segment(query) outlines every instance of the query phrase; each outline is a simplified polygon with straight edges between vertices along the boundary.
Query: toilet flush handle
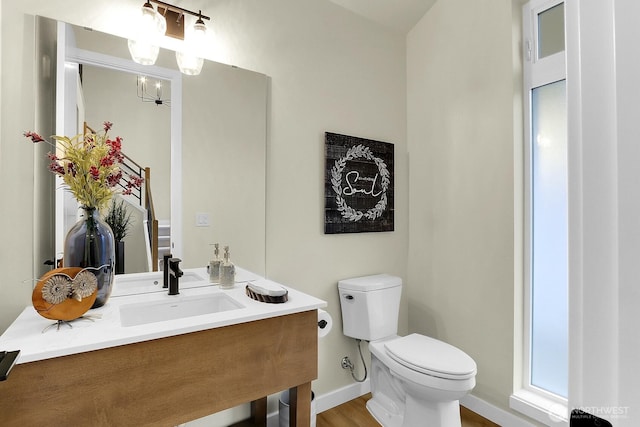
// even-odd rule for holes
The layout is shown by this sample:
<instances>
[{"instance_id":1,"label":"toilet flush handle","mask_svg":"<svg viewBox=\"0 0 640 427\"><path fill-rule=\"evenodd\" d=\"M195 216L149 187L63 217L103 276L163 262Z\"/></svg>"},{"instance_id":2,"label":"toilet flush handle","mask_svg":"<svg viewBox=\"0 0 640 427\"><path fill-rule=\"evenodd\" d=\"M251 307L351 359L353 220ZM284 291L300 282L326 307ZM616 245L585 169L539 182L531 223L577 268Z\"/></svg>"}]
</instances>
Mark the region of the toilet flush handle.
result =
<instances>
[{"instance_id":1,"label":"toilet flush handle","mask_svg":"<svg viewBox=\"0 0 640 427\"><path fill-rule=\"evenodd\" d=\"M349 294L345 294L344 297L345 299L349 300L353 300L354 298L355 297Z\"/></svg>"}]
</instances>

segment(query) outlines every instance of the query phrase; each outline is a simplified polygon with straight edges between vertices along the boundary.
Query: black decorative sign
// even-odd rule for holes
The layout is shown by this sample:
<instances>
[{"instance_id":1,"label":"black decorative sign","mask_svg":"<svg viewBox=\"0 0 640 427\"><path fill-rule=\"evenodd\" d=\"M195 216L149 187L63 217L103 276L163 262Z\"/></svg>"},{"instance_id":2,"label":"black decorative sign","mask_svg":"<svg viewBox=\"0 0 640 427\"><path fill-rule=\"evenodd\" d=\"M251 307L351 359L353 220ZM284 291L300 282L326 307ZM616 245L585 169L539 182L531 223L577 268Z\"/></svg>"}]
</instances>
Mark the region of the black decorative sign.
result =
<instances>
[{"instance_id":1,"label":"black decorative sign","mask_svg":"<svg viewBox=\"0 0 640 427\"><path fill-rule=\"evenodd\" d=\"M325 234L390 231L394 231L394 144L326 132L325 137Z\"/></svg>"}]
</instances>

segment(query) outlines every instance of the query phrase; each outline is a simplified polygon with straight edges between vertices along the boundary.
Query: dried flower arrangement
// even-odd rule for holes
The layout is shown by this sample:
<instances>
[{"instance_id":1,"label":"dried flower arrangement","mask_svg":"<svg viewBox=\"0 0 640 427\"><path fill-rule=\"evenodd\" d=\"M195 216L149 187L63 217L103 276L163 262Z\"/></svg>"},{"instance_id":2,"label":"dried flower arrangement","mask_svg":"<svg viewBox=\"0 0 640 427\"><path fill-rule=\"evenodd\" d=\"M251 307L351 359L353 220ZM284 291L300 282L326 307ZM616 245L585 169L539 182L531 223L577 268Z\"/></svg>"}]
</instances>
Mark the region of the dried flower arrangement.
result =
<instances>
[{"instance_id":1,"label":"dried flower arrangement","mask_svg":"<svg viewBox=\"0 0 640 427\"><path fill-rule=\"evenodd\" d=\"M122 172L119 166L124 160L124 156L121 150L122 146L122 138L118 136L113 140L108 137L108 132L114 124L110 122L103 122L103 133L89 132L83 135L79 134L71 138L64 136L52 136L56 143L48 142L38 134L30 131L24 132L24 136L31 139L33 143L45 142L56 148L56 153L49 152L48 156L51 161L49 168L51 172L61 177L80 204L85 207L101 210L106 208L122 178ZM143 178L133 175L123 187L122 194L130 194L134 188L139 188L143 182Z\"/></svg>"}]
</instances>

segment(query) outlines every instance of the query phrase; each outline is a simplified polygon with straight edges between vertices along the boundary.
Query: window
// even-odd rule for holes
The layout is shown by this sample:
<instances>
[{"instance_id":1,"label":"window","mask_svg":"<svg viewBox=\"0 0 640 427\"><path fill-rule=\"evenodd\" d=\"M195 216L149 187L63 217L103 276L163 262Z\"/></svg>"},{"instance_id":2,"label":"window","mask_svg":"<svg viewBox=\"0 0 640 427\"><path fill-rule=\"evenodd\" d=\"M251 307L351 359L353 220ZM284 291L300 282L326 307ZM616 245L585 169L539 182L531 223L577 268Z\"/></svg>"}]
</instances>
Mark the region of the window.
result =
<instances>
[{"instance_id":1,"label":"window","mask_svg":"<svg viewBox=\"0 0 640 427\"><path fill-rule=\"evenodd\" d=\"M558 425L558 416L564 417L568 393L568 185L567 118L564 21L564 3L559 0L532 0L525 6L523 15L525 144L524 149L524 294L525 298L523 382L521 391L513 394L511 401L512 407L548 425Z\"/></svg>"},{"instance_id":2,"label":"window","mask_svg":"<svg viewBox=\"0 0 640 427\"><path fill-rule=\"evenodd\" d=\"M568 366L568 303L567 299L568 277L568 204L566 114L566 81L562 80L531 89L531 142L528 147L530 170L529 198L530 202L528 227L530 231L528 259L524 261L530 264L528 283L530 297L530 350L530 371L529 380L531 385L562 397L567 398Z\"/></svg>"}]
</instances>

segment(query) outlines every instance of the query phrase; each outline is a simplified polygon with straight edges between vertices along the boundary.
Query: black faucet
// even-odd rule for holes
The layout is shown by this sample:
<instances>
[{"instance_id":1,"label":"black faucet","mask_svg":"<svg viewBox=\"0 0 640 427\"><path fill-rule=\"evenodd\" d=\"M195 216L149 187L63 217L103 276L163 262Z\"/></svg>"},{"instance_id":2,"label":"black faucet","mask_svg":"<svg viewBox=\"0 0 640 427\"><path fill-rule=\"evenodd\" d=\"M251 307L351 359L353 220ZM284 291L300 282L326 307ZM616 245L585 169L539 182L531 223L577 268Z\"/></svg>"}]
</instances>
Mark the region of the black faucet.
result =
<instances>
[{"instance_id":1,"label":"black faucet","mask_svg":"<svg viewBox=\"0 0 640 427\"><path fill-rule=\"evenodd\" d=\"M170 253L168 254L164 254L163 257L163 288L168 288L169 284L169 260L174 257Z\"/></svg>"},{"instance_id":2,"label":"black faucet","mask_svg":"<svg viewBox=\"0 0 640 427\"><path fill-rule=\"evenodd\" d=\"M182 260L178 258L170 258L168 261L169 290L168 293L170 295L179 295L179 277L183 276L183 271L180 269L179 264Z\"/></svg>"}]
</instances>

